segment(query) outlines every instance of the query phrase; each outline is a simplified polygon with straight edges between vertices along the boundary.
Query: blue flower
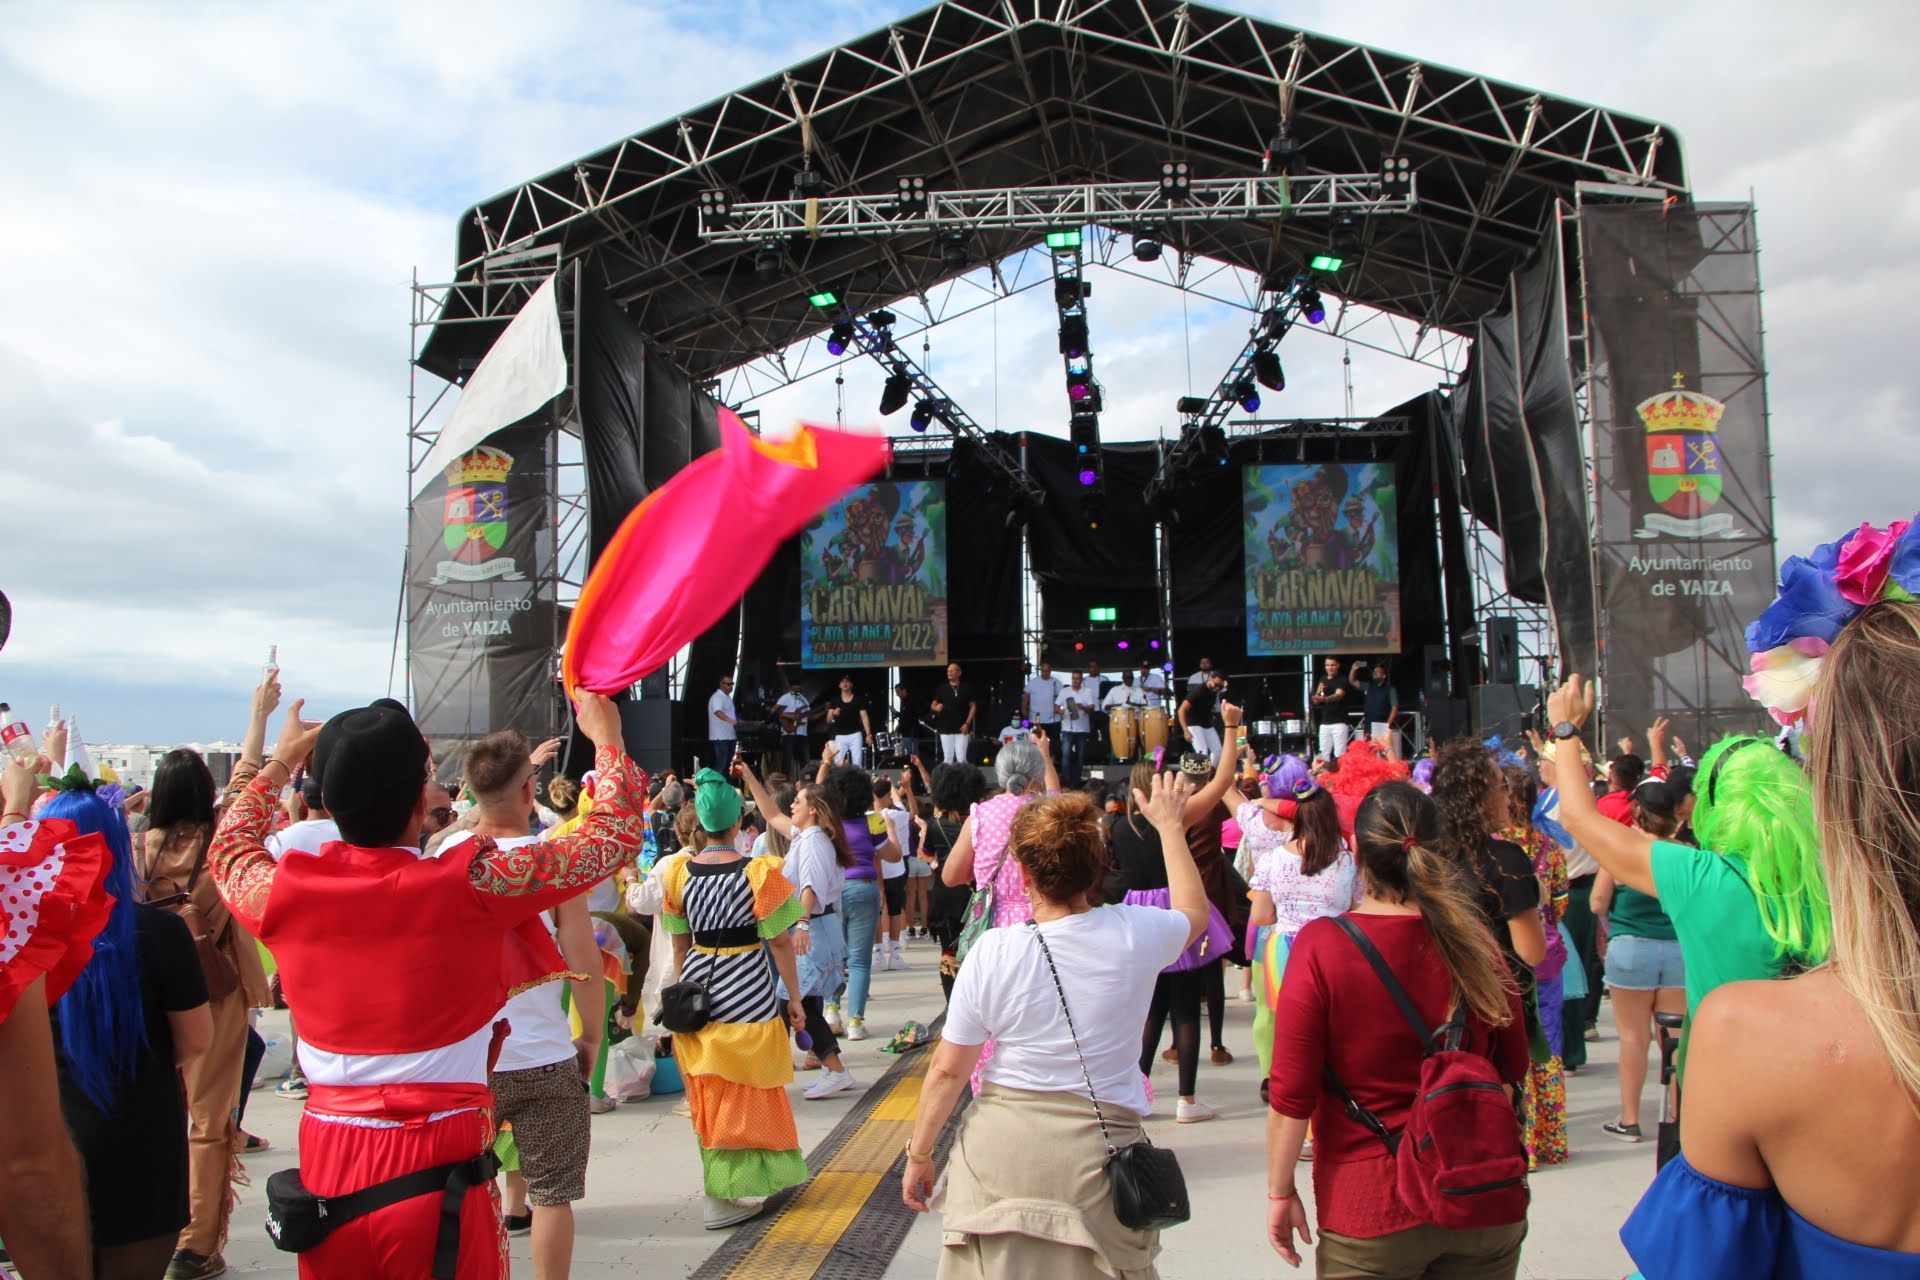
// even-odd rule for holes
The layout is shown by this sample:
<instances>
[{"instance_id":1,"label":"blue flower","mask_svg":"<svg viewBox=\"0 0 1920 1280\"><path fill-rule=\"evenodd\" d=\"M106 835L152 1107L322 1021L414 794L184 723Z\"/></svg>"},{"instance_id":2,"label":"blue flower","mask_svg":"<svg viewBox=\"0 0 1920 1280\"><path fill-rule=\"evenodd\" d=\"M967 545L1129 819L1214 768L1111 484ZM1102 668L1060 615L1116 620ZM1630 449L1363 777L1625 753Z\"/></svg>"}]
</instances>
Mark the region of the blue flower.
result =
<instances>
[{"instance_id":1,"label":"blue flower","mask_svg":"<svg viewBox=\"0 0 1920 1280\"><path fill-rule=\"evenodd\" d=\"M1800 637L1812 637L1831 643L1844 625L1860 612L1860 607L1842 596L1835 577L1840 549L1854 536L1850 532L1846 537L1817 548L1811 557L1789 557L1781 566L1778 597L1747 630L1746 637L1750 653L1763 653Z\"/></svg>"},{"instance_id":2,"label":"blue flower","mask_svg":"<svg viewBox=\"0 0 1920 1280\"><path fill-rule=\"evenodd\" d=\"M1889 566L1888 579L1913 595L1920 596L1920 513L1916 515L1895 545Z\"/></svg>"}]
</instances>

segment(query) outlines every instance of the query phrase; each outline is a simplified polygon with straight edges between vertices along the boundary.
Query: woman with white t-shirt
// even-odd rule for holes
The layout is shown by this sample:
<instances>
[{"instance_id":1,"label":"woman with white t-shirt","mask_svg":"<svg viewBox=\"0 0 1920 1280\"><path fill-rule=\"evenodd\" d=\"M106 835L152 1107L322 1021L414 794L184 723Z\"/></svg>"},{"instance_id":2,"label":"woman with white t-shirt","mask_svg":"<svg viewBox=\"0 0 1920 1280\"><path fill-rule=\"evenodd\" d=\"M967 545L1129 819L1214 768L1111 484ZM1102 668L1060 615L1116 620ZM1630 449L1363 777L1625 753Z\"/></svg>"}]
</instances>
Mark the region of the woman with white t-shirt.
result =
<instances>
[{"instance_id":1,"label":"woman with white t-shirt","mask_svg":"<svg viewBox=\"0 0 1920 1280\"><path fill-rule=\"evenodd\" d=\"M1116 1216L1100 1116L1115 1146L1138 1141L1151 1106L1137 1063L1141 1026L1159 973L1209 926L1208 899L1184 837L1185 790L1176 777L1156 776L1151 799L1136 797L1162 840L1171 908L1089 904L1108 862L1100 814L1084 794L1037 799L1015 815L1008 845L1033 908L1027 925L996 928L979 938L957 976L943 1032L926 1075L907 1155L902 1198L915 1211L929 1210L934 1188L933 1147L990 1038L997 1046L950 1153L941 1209L945 1242L939 1274L944 1279L1009 1275L1143 1280L1154 1276L1159 1233L1129 1229Z\"/></svg>"},{"instance_id":2,"label":"woman with white t-shirt","mask_svg":"<svg viewBox=\"0 0 1920 1280\"><path fill-rule=\"evenodd\" d=\"M1356 864L1341 835L1338 813L1332 796L1308 775L1294 780L1289 798L1265 798L1241 804L1236 815L1243 830L1243 847L1251 849L1252 948L1256 1003L1253 1032L1261 1069L1263 1099L1272 1056L1274 1015L1287 956L1300 929L1314 919L1346 913L1358 903L1361 889Z\"/></svg>"}]
</instances>

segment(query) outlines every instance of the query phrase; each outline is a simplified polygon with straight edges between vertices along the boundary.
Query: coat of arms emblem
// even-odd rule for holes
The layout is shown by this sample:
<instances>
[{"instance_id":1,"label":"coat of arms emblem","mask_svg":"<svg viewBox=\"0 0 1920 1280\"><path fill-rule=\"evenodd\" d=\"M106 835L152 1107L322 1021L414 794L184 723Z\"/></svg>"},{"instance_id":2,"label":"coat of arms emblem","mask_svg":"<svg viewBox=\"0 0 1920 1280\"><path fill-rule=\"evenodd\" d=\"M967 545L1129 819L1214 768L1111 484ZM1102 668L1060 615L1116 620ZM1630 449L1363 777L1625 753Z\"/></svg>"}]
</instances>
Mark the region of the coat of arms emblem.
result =
<instances>
[{"instance_id":1,"label":"coat of arms emblem","mask_svg":"<svg viewBox=\"0 0 1920 1280\"><path fill-rule=\"evenodd\" d=\"M453 560L439 562L433 584L440 585L450 581L479 582L497 579L524 580L511 557L500 555L508 534L508 478L514 458L498 448L483 445L455 461L447 470L448 487L445 499L443 541Z\"/></svg>"},{"instance_id":2,"label":"coat of arms emblem","mask_svg":"<svg viewBox=\"0 0 1920 1280\"><path fill-rule=\"evenodd\" d=\"M1688 538L1737 535L1730 514L1708 514L1723 493L1723 478L1718 430L1727 405L1711 396L1685 388L1683 376L1676 373L1674 387L1642 400L1635 408L1646 429L1647 480L1651 497L1663 511L1649 514L1636 535L1642 538L1665 536Z\"/></svg>"}]
</instances>

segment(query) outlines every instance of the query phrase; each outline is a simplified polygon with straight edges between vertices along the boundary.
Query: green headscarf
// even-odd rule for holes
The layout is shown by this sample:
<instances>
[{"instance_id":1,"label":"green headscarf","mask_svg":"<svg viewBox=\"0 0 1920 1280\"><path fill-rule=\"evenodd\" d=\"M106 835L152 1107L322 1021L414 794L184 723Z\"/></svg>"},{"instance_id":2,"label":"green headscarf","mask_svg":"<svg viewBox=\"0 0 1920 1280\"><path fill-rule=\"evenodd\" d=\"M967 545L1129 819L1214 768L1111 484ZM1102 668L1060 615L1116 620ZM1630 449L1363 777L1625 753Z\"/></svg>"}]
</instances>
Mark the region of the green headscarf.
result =
<instances>
[{"instance_id":1,"label":"green headscarf","mask_svg":"<svg viewBox=\"0 0 1920 1280\"><path fill-rule=\"evenodd\" d=\"M725 776L709 768L701 768L694 777L694 804L701 828L711 834L720 834L732 829L739 823L743 809L742 798Z\"/></svg>"}]
</instances>

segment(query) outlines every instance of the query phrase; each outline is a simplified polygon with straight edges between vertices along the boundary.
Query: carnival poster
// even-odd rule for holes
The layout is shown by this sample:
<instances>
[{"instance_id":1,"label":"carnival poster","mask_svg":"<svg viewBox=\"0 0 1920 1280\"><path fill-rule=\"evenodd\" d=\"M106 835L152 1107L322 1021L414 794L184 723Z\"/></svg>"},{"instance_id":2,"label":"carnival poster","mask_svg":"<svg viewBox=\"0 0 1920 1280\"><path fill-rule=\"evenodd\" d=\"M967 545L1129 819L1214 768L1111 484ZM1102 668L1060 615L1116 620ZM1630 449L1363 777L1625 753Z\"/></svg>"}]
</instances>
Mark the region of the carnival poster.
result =
<instances>
[{"instance_id":1,"label":"carnival poster","mask_svg":"<svg viewBox=\"0 0 1920 1280\"><path fill-rule=\"evenodd\" d=\"M819 516L802 534L801 561L802 662L805 667L942 666L947 663L948 631L945 486L937 481L892 481L858 486Z\"/></svg>"},{"instance_id":2,"label":"carnival poster","mask_svg":"<svg viewBox=\"0 0 1920 1280\"><path fill-rule=\"evenodd\" d=\"M1249 655L1271 655L1398 652L1401 642L1396 485L1391 462L1251 466L1244 469L1244 507L1247 641Z\"/></svg>"}]
</instances>

